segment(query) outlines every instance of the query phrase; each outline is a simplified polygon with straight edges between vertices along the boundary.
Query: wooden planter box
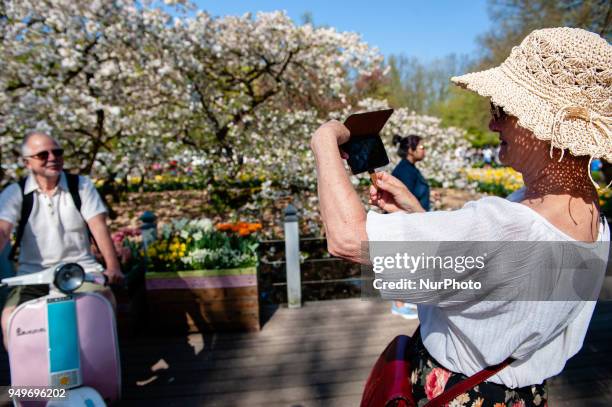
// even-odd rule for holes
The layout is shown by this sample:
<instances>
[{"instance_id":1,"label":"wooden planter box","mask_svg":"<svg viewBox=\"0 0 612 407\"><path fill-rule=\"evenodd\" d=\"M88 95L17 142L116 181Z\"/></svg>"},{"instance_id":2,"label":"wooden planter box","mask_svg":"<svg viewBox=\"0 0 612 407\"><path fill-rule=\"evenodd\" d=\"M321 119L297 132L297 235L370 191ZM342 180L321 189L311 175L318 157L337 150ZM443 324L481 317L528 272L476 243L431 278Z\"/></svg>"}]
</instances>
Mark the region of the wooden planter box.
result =
<instances>
[{"instance_id":1,"label":"wooden planter box","mask_svg":"<svg viewBox=\"0 0 612 407\"><path fill-rule=\"evenodd\" d=\"M149 327L161 334L179 334L191 332L230 331L255 331L260 329L258 292L256 267L234 269L188 271L178 272L146 272L147 303L149 315Z\"/></svg>"}]
</instances>

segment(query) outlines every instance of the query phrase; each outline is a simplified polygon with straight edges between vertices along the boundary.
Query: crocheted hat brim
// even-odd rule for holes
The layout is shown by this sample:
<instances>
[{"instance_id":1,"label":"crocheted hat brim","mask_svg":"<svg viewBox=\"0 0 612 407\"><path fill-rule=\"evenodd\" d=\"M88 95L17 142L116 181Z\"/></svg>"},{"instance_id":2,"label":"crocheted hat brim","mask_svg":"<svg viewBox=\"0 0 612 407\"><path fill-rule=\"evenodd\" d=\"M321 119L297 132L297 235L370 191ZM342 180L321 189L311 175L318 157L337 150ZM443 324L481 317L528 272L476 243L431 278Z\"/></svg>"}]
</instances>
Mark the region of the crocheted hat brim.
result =
<instances>
[{"instance_id":1,"label":"crocheted hat brim","mask_svg":"<svg viewBox=\"0 0 612 407\"><path fill-rule=\"evenodd\" d=\"M604 137L600 138L597 135L597 129L593 130L589 122L582 117L565 116L560 119L559 112L563 110L563 106L554 106L551 101L545 99L507 75L501 66L486 70L455 77L450 80L457 85L489 98L494 104L503 108L506 113L516 117L520 126L529 130L539 139L551 143L554 148L567 149L575 156L589 156L593 158L601 158L612 163L612 149L607 147L602 155L602 150L598 144L611 142Z\"/></svg>"}]
</instances>

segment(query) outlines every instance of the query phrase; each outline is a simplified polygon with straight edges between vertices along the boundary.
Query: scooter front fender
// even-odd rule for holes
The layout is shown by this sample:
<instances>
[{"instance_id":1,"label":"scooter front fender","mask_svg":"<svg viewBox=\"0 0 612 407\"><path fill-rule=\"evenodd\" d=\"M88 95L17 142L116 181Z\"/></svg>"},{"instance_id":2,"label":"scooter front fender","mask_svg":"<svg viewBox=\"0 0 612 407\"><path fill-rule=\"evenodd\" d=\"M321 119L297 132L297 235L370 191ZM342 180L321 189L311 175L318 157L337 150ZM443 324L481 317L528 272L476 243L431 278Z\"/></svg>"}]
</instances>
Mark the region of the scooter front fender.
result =
<instances>
[{"instance_id":1,"label":"scooter front fender","mask_svg":"<svg viewBox=\"0 0 612 407\"><path fill-rule=\"evenodd\" d=\"M114 401L120 399L121 385L121 375L116 326L113 308L108 300L98 293L75 294L77 313L78 337L80 352L80 368L83 386L94 387L105 400ZM47 315L47 298L45 297L21 304L13 313L9 322L8 344L12 386L21 386L30 387L35 386L46 387L50 386L49 375L49 353Z\"/></svg>"}]
</instances>

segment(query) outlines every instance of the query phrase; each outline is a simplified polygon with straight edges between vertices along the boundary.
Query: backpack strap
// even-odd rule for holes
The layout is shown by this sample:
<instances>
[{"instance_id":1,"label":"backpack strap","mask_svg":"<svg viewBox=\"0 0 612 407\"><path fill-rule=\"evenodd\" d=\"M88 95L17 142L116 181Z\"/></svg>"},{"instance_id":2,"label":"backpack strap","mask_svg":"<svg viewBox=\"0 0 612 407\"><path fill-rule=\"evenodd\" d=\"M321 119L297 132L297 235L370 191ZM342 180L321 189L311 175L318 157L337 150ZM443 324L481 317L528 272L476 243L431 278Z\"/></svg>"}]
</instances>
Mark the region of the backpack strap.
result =
<instances>
[{"instance_id":1,"label":"backpack strap","mask_svg":"<svg viewBox=\"0 0 612 407\"><path fill-rule=\"evenodd\" d=\"M79 183L79 175L66 172L65 173L69 192L78 211L80 212L81 206L81 200L78 189Z\"/></svg>"},{"instance_id":2,"label":"backpack strap","mask_svg":"<svg viewBox=\"0 0 612 407\"><path fill-rule=\"evenodd\" d=\"M82 204L79 192L79 175L70 173L64 171L66 178L69 192L73 200L75 206L77 210L81 216L80 211ZM98 247L94 237L90 230L89 225L85 221L85 225L87 229L89 239L91 243Z\"/></svg>"},{"instance_id":3,"label":"backpack strap","mask_svg":"<svg viewBox=\"0 0 612 407\"><path fill-rule=\"evenodd\" d=\"M18 184L20 188L22 196L22 202L21 213L18 225L17 226L15 243L12 248L9 255L9 259L13 261L15 260L16 253L17 249L20 245L25 229L25 227L28 222L33 206L33 191L32 191L25 195L25 186L27 178L26 177L19 180Z\"/></svg>"}]
</instances>

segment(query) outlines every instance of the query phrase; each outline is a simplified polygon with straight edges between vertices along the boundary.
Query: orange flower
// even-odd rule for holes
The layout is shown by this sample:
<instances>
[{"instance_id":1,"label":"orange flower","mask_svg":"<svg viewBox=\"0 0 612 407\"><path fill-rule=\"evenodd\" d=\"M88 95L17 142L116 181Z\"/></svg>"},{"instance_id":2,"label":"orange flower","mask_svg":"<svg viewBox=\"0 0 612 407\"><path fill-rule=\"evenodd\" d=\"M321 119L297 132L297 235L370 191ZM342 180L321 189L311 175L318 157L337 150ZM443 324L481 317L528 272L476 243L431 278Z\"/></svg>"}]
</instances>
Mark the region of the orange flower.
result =
<instances>
[{"instance_id":1,"label":"orange flower","mask_svg":"<svg viewBox=\"0 0 612 407\"><path fill-rule=\"evenodd\" d=\"M248 227L251 232L256 232L262 229L262 225L259 223L250 223Z\"/></svg>"},{"instance_id":2,"label":"orange flower","mask_svg":"<svg viewBox=\"0 0 612 407\"><path fill-rule=\"evenodd\" d=\"M241 236L247 236L262 229L262 225L259 223L252 223L241 221L233 223L221 223L216 225L216 229L220 231L230 231L238 234Z\"/></svg>"}]
</instances>

